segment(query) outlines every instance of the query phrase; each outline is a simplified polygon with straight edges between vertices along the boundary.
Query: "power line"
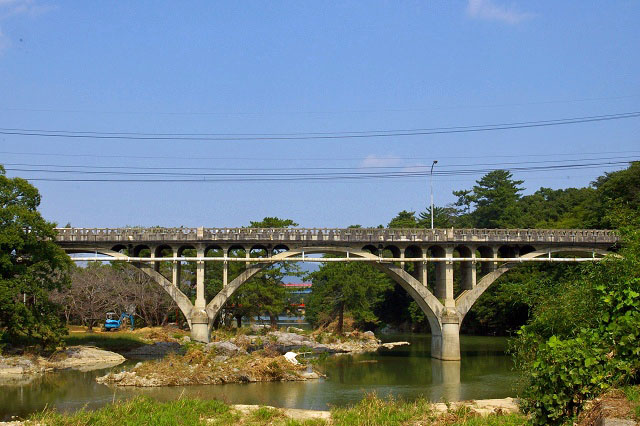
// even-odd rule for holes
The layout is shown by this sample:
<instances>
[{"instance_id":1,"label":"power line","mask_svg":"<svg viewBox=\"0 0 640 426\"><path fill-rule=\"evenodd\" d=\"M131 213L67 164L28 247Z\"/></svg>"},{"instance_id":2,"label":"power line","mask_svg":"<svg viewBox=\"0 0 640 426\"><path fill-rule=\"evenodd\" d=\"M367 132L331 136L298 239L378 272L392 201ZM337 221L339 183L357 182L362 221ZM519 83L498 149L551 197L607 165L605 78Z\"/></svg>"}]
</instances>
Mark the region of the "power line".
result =
<instances>
[{"instance_id":1,"label":"power line","mask_svg":"<svg viewBox=\"0 0 640 426\"><path fill-rule=\"evenodd\" d=\"M180 175L188 178L141 178L131 179L77 178L27 178L34 181L85 182L211 182L237 182L270 181L348 180L361 179L390 179L423 177L429 175L427 171L410 172L362 172L340 173L317 173L313 174L295 173L249 173L237 174L223 173L195 175L199 177ZM513 172L524 173L546 171L552 171L609 167L617 167L631 163L629 161L589 163L578 164L509 168ZM497 169L462 169L460 170L441 170L433 174L439 176L476 175L490 172ZM79 171L63 171L62 173L85 174L103 174L103 172ZM60 172L62 171L17 169L7 169L14 171L47 172ZM134 173L112 172L112 175L120 176L127 175L134 175ZM175 176L172 174L165 174L164 176Z\"/></svg>"},{"instance_id":2,"label":"power line","mask_svg":"<svg viewBox=\"0 0 640 426\"><path fill-rule=\"evenodd\" d=\"M145 167L137 166L96 166L68 164L42 164L20 163L4 163L4 167L55 167L61 169L67 168L69 173L80 169L115 170L160 170L167 174L169 170L196 170L219 171L267 171L298 170L349 170L392 169L427 169L431 167L427 165L380 166L367 166L345 167L328 166L322 167L209 167L159 167L149 166ZM601 160L618 160L623 159L633 161L627 156L618 156L614 157L582 158L559 160L525 161L516 161L496 163L488 163L444 164L444 166L449 167L484 166L509 166L531 164L566 163L581 161ZM50 170L62 173L67 170ZM191 173L190 175L200 175Z\"/></svg>"},{"instance_id":3,"label":"power line","mask_svg":"<svg viewBox=\"0 0 640 426\"><path fill-rule=\"evenodd\" d=\"M200 141L267 141L290 140L314 140L397 137L480 132L543 127L616 120L640 117L640 111L621 113L547 120L464 126L425 128L385 130L373 130L338 132L252 134L192 133L159 133L125 132L72 131L64 130L23 129L15 128L0 128L0 134L9 135L60 138L143 140L177 140Z\"/></svg>"},{"instance_id":4,"label":"power line","mask_svg":"<svg viewBox=\"0 0 640 426\"><path fill-rule=\"evenodd\" d=\"M69 158L95 158L102 159L106 158L129 159L160 160L164 159L171 160L191 160L204 161L211 160L234 161L311 161L315 162L322 161L353 161L376 160L426 160L431 161L434 157L419 157L381 156L328 158L316 157L299 158L287 157L207 157L203 156L191 157L169 156L150 156L95 154L77 154L30 152L0 151L0 154L9 155L32 156L58 157ZM530 154L503 155L451 156L437 156L438 159L468 159L491 158L529 158L562 157L581 155L635 154L640 153L640 150L632 150L630 151L604 151L596 152L568 153Z\"/></svg>"},{"instance_id":5,"label":"power line","mask_svg":"<svg viewBox=\"0 0 640 426\"><path fill-rule=\"evenodd\" d=\"M183 173L173 173L168 171L182 170L225 171L261 171L318 170L379 170L384 169L401 170L412 169L416 170L429 169L429 165L376 166L338 167L334 166L314 167L273 167L261 168L255 167L245 168L223 167L190 167L120 166L78 165L42 164L20 163L3 163L7 170L67 173L84 172L78 169L93 169L99 171L86 171L87 173L124 174L156 174L179 175ZM533 164L549 164L599 160L622 160L631 161L636 160L627 156L617 156L613 157L583 158L556 160L481 163L442 164L446 167L489 166L499 166L504 167ZM38 169L22 169L19 167L52 167L60 169L70 169L72 170ZM162 171L162 173L146 172L135 173L131 172L117 172L117 170L125 170ZM206 173L185 173L185 175L196 176L209 175Z\"/></svg>"}]
</instances>

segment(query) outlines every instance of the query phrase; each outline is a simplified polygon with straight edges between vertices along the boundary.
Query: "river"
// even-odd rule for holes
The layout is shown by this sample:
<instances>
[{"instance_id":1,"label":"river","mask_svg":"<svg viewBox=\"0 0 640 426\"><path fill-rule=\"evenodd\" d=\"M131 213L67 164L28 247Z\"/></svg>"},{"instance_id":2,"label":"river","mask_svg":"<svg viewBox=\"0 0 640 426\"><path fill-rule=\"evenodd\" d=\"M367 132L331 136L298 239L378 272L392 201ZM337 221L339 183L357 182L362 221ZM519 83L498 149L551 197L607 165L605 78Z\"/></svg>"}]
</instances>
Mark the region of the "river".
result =
<instances>
[{"instance_id":1,"label":"river","mask_svg":"<svg viewBox=\"0 0 640 426\"><path fill-rule=\"evenodd\" d=\"M412 345L372 354L331 356L317 366L328 378L305 382L284 382L153 388L115 388L95 383L95 378L105 374L108 369L90 372L66 371L47 374L24 385L0 386L0 419L8 420L13 416L24 416L47 407L53 407L61 411L71 411L83 408L97 408L113 401L144 394L162 401L182 397L214 398L235 404L261 404L282 407L325 410L332 406L339 406L357 402L368 393L374 392L383 397L391 395L407 399L423 396L433 401L451 401L473 399L501 398L514 395L516 375L512 370L511 357L505 354L506 338L493 337L461 336L462 362L443 362L430 358L430 336L422 334L383 335L385 341L408 340Z\"/></svg>"}]
</instances>

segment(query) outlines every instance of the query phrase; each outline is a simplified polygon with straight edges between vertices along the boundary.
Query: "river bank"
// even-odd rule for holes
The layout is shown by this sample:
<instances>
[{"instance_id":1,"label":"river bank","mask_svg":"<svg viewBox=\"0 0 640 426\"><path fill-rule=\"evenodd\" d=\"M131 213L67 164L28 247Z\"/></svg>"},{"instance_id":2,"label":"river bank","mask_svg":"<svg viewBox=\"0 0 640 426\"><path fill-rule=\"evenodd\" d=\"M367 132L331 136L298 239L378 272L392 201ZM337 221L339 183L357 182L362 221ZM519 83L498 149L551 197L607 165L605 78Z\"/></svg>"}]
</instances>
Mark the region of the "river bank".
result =
<instances>
[{"instance_id":1,"label":"river bank","mask_svg":"<svg viewBox=\"0 0 640 426\"><path fill-rule=\"evenodd\" d=\"M264 406L240 405L231 405L215 400L180 399L169 402L159 402L146 397L139 397L129 401L110 404L98 410L92 411L83 410L72 414L63 414L50 410L35 414L26 420L3 423L7 425L82 425L147 424L151 421L164 424L269 425L295 426L346 425L378 424L383 425L418 424L451 425L520 425L526 423L526 418L517 412L517 408L512 400L486 402L482 401L471 401L443 407L423 399L410 402L398 400L384 400L374 395L370 395L354 405L329 411L286 409ZM498 407L489 412L476 411L476 407Z\"/></svg>"}]
</instances>

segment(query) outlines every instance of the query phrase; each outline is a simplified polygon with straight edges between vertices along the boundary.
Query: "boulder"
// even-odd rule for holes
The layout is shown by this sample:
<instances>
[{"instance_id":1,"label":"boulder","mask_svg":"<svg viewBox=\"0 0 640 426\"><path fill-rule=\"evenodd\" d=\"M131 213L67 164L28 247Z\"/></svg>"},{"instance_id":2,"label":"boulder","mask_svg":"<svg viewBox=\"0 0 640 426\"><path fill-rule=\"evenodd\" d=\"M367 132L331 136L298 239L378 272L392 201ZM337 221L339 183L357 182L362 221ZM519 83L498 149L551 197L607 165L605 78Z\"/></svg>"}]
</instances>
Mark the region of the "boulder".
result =
<instances>
[{"instance_id":1,"label":"boulder","mask_svg":"<svg viewBox=\"0 0 640 426\"><path fill-rule=\"evenodd\" d=\"M243 354L247 354L246 350L229 341L221 341L219 342L211 342L206 345L204 350L207 352L212 350L216 353L220 355L233 356Z\"/></svg>"},{"instance_id":2,"label":"boulder","mask_svg":"<svg viewBox=\"0 0 640 426\"><path fill-rule=\"evenodd\" d=\"M89 371L97 369L106 368L118 365L126 360L122 355L112 352L93 347L87 347L77 346L68 348L64 352L65 358L58 361L50 362L50 367L57 369L66 369L70 368L82 371Z\"/></svg>"},{"instance_id":3,"label":"boulder","mask_svg":"<svg viewBox=\"0 0 640 426\"><path fill-rule=\"evenodd\" d=\"M285 353L304 347L313 348L318 345L317 343L304 336L293 333L276 331L268 333L267 337L273 342L275 349L284 354Z\"/></svg>"},{"instance_id":4,"label":"boulder","mask_svg":"<svg viewBox=\"0 0 640 426\"><path fill-rule=\"evenodd\" d=\"M251 323L250 328L253 333L261 334L262 333L263 335L265 330L270 330L271 328L271 326L270 325L260 324L252 324Z\"/></svg>"},{"instance_id":5,"label":"boulder","mask_svg":"<svg viewBox=\"0 0 640 426\"><path fill-rule=\"evenodd\" d=\"M372 339L374 340L376 339L375 334L371 331L365 331L363 334L364 337L368 339Z\"/></svg>"}]
</instances>

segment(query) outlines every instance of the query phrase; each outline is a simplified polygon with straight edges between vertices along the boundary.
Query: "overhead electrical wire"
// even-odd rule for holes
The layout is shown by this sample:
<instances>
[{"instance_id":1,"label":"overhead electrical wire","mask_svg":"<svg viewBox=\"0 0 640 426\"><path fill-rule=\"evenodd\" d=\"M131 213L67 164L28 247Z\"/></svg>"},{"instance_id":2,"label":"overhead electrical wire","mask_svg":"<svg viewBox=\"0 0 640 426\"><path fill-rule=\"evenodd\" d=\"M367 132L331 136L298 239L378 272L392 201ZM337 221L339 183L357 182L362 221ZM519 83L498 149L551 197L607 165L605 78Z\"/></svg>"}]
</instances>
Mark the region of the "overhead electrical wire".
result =
<instances>
[{"instance_id":1,"label":"overhead electrical wire","mask_svg":"<svg viewBox=\"0 0 640 426\"><path fill-rule=\"evenodd\" d=\"M32 177L26 179L36 181L85 182L237 182L260 181L294 181L327 180L380 179L412 178L429 176L431 172L425 171L397 171L393 172L356 172L292 173L219 173L197 174L182 174L172 173L158 175L162 178L138 178L116 179L94 178L52 178ZM633 160L622 161L556 165L516 167L509 168L510 171L521 173L611 167L618 167L628 164ZM43 169L14 169L7 170L29 172L63 173L101 175L108 174L114 176L134 176L138 175L149 176L154 174L146 173L121 172L87 171L55 171ZM439 170L432 174L437 176L477 175L484 174L497 169L467 169Z\"/></svg>"},{"instance_id":2,"label":"overhead electrical wire","mask_svg":"<svg viewBox=\"0 0 640 426\"><path fill-rule=\"evenodd\" d=\"M154 133L132 132L108 132L86 131L52 130L13 128L0 128L0 134L18 136L27 136L57 138L108 139L131 140L164 140L213 141L267 141L290 140L310 140L399 137L478 132L544 127L635 118L640 117L640 111L622 113L544 120L465 126L405 129L352 131L338 132L295 133L226 133Z\"/></svg>"},{"instance_id":3,"label":"overhead electrical wire","mask_svg":"<svg viewBox=\"0 0 640 426\"><path fill-rule=\"evenodd\" d=\"M428 169L432 166L423 164L413 165L409 164L392 166L361 166L347 167L329 166L315 167L311 166L301 167L246 167L242 168L232 167L195 167L191 166L181 167L141 166L121 166L87 165L42 164L20 163L2 163L8 170L25 171L42 171L62 173L67 172L71 173L76 172L80 173L82 169L113 170L140 170L163 171L163 173L130 173L131 174L163 174L174 175L168 171L179 170L229 171L259 171L310 170L354 170L387 169ZM600 160L621 160L634 161L628 156L617 156L613 157L582 158L555 160L529 161L455 164L447 163L440 166L453 167L480 166L496 166L505 167L517 165L561 163L567 163ZM22 167L51 167L59 169L72 169L70 170L40 170L22 169ZM205 173L189 173L186 175L208 175ZM115 171L108 171L102 173L118 173ZM120 172L123 174L130 172Z\"/></svg>"},{"instance_id":4,"label":"overhead electrical wire","mask_svg":"<svg viewBox=\"0 0 640 426\"><path fill-rule=\"evenodd\" d=\"M308 157L304 158L298 157L268 157L264 156L256 157L211 157L203 156L191 157L169 156L132 155L90 154L80 154L56 153L1 151L0 154L19 156L38 156L72 158L94 158L103 159L107 158L128 159L159 160L187 160L206 161L210 160L233 161L308 161L318 162L319 161L361 161L369 159L374 160L426 160L431 161L434 157L421 157L413 156L409 157L391 156L348 157ZM461 155L453 156L438 156L438 160L449 159L467 159L490 158L528 158L561 157L574 156L579 154L573 153L548 153L546 154L528 154L506 155L502 154L465 156ZM579 155L639 154L640 150L630 150L628 151L616 151L582 152Z\"/></svg>"}]
</instances>

